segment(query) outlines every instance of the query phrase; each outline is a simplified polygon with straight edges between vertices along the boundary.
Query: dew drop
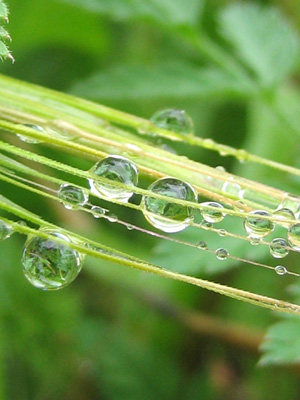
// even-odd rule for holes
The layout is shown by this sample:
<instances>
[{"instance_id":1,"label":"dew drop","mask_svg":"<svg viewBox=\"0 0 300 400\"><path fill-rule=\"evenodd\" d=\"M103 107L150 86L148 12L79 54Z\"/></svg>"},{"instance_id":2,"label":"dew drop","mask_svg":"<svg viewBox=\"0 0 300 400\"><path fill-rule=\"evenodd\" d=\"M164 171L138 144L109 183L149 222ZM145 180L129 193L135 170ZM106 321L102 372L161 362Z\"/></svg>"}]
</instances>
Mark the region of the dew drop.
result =
<instances>
[{"instance_id":1,"label":"dew drop","mask_svg":"<svg viewBox=\"0 0 300 400\"><path fill-rule=\"evenodd\" d=\"M23 271L25 276L30 283L39 289L48 290L55 290L63 288L72 282L78 275L82 267L85 256L66 245L55 242L55 240L38 237L30 236L26 242L22 257ZM45 228L40 230L42 231L70 243L74 242L71 238L62 233L50 230L49 228Z\"/></svg>"},{"instance_id":2,"label":"dew drop","mask_svg":"<svg viewBox=\"0 0 300 400\"><path fill-rule=\"evenodd\" d=\"M201 210L201 213L205 221L211 223L216 223L221 222L224 218L224 214L219 210L224 208L221 204L214 202L204 202L200 205L212 207L216 208L216 210L204 210L206 209Z\"/></svg>"},{"instance_id":3,"label":"dew drop","mask_svg":"<svg viewBox=\"0 0 300 400\"><path fill-rule=\"evenodd\" d=\"M200 249L205 250L209 247L208 246L206 242L201 240L201 242L200 240L197 244L197 247Z\"/></svg>"},{"instance_id":4,"label":"dew drop","mask_svg":"<svg viewBox=\"0 0 300 400\"><path fill-rule=\"evenodd\" d=\"M130 231L134 230L134 226L130 224L127 224L126 226L129 231Z\"/></svg>"},{"instance_id":5,"label":"dew drop","mask_svg":"<svg viewBox=\"0 0 300 400\"><path fill-rule=\"evenodd\" d=\"M213 226L213 224L204 220L203 219L200 223L201 228L208 230L212 228Z\"/></svg>"},{"instance_id":6,"label":"dew drop","mask_svg":"<svg viewBox=\"0 0 300 400\"><path fill-rule=\"evenodd\" d=\"M116 155L107 157L93 166L90 171L95 177L94 179L89 179L89 182L92 193L96 195L104 196L111 199L116 199L123 202L128 202L129 198L134 194L131 190L125 189L101 182L96 178L99 177L105 178L117 183L122 183L131 186L136 186L138 181L138 172L136 166L131 161L124 157Z\"/></svg>"},{"instance_id":7,"label":"dew drop","mask_svg":"<svg viewBox=\"0 0 300 400\"><path fill-rule=\"evenodd\" d=\"M218 232L219 236L223 237L227 235L227 231L224 229L219 229Z\"/></svg>"},{"instance_id":8,"label":"dew drop","mask_svg":"<svg viewBox=\"0 0 300 400\"><path fill-rule=\"evenodd\" d=\"M64 207L69 210L78 208L86 204L88 200L88 194L83 190L79 187L68 184L62 184L59 189L58 194L59 199L62 200Z\"/></svg>"},{"instance_id":9,"label":"dew drop","mask_svg":"<svg viewBox=\"0 0 300 400\"><path fill-rule=\"evenodd\" d=\"M7 239L12 235L13 231L13 230L12 226L1 219L0 220L0 241L3 241Z\"/></svg>"},{"instance_id":10,"label":"dew drop","mask_svg":"<svg viewBox=\"0 0 300 400\"><path fill-rule=\"evenodd\" d=\"M118 221L118 217L114 214L110 212L109 212L106 214L107 218L108 221L113 223Z\"/></svg>"},{"instance_id":11,"label":"dew drop","mask_svg":"<svg viewBox=\"0 0 300 400\"><path fill-rule=\"evenodd\" d=\"M245 218L244 225L245 229L248 234L253 238L262 238L270 234L274 229L274 225L272 221L260 217L267 217L272 216L267 211L261 210L254 210L256 211L251 211L246 219Z\"/></svg>"},{"instance_id":12,"label":"dew drop","mask_svg":"<svg viewBox=\"0 0 300 400\"><path fill-rule=\"evenodd\" d=\"M292 225L289 229L287 235L288 241L292 248L298 251L300 251L300 223L299 223Z\"/></svg>"},{"instance_id":13,"label":"dew drop","mask_svg":"<svg viewBox=\"0 0 300 400\"><path fill-rule=\"evenodd\" d=\"M24 135L20 134L17 134L18 137L21 141L32 144L37 144L42 142L42 140ZM41 126L32 124L28 124L26 123L21 125L35 130L42 133L44 130Z\"/></svg>"},{"instance_id":14,"label":"dew drop","mask_svg":"<svg viewBox=\"0 0 300 400\"><path fill-rule=\"evenodd\" d=\"M222 187L222 191L238 198L239 198L240 193L241 191L241 187L240 185L229 180L229 181L224 182L223 186Z\"/></svg>"},{"instance_id":15,"label":"dew drop","mask_svg":"<svg viewBox=\"0 0 300 400\"><path fill-rule=\"evenodd\" d=\"M284 222L286 220L293 220L295 219L295 215L291 209L285 207L283 208L277 209L273 214L276 218ZM286 224L283 223L282 225L286 226L286 227L290 225L290 223L286 223Z\"/></svg>"},{"instance_id":16,"label":"dew drop","mask_svg":"<svg viewBox=\"0 0 300 400\"><path fill-rule=\"evenodd\" d=\"M165 109L156 112L150 119L153 124L160 128L170 130L177 133L184 134L193 134L194 128L192 119L188 116L184 110L172 109Z\"/></svg>"},{"instance_id":17,"label":"dew drop","mask_svg":"<svg viewBox=\"0 0 300 400\"><path fill-rule=\"evenodd\" d=\"M278 275L282 275L281 276L286 274L287 273L287 269L283 266L279 265L275 267L275 271Z\"/></svg>"},{"instance_id":18,"label":"dew drop","mask_svg":"<svg viewBox=\"0 0 300 400\"><path fill-rule=\"evenodd\" d=\"M250 236L248 237L249 239L249 243L253 246L257 246L261 244L261 238L259 238Z\"/></svg>"},{"instance_id":19,"label":"dew drop","mask_svg":"<svg viewBox=\"0 0 300 400\"><path fill-rule=\"evenodd\" d=\"M245 150L241 149L238 149L236 153L236 157L241 163L245 162L249 159L249 155Z\"/></svg>"},{"instance_id":20,"label":"dew drop","mask_svg":"<svg viewBox=\"0 0 300 400\"><path fill-rule=\"evenodd\" d=\"M271 255L275 258L283 258L288 255L289 251L287 248L288 246L288 244L286 240L282 238L277 238L273 239L270 245L270 251Z\"/></svg>"},{"instance_id":21,"label":"dew drop","mask_svg":"<svg viewBox=\"0 0 300 400\"><path fill-rule=\"evenodd\" d=\"M104 216L105 214L105 210L101 207L97 206L93 206L91 207L91 211L92 213L94 218L97 219L98 219Z\"/></svg>"},{"instance_id":22,"label":"dew drop","mask_svg":"<svg viewBox=\"0 0 300 400\"><path fill-rule=\"evenodd\" d=\"M223 248L220 248L215 251L215 252L217 259L222 260L226 260L229 255L229 254L227 250Z\"/></svg>"},{"instance_id":23,"label":"dew drop","mask_svg":"<svg viewBox=\"0 0 300 400\"><path fill-rule=\"evenodd\" d=\"M143 196L141 206L144 215L150 224L159 229L165 232L170 233L178 232L186 228L193 220L196 212L194 208L174 203L156 198L149 196ZM191 185L176 178L163 178L156 181L149 186L148 190L160 195L168 196L168 197L186 201L197 202L197 194Z\"/></svg>"}]
</instances>

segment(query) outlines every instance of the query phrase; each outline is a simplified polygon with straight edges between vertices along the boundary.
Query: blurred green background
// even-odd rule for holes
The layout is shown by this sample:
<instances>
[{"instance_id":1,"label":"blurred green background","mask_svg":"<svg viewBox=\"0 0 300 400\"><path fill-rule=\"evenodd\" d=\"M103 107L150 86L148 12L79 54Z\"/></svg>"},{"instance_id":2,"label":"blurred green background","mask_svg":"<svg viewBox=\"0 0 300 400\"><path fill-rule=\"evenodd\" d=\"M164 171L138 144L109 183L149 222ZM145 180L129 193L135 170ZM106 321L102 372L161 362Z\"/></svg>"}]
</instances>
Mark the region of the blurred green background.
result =
<instances>
[{"instance_id":1,"label":"blurred green background","mask_svg":"<svg viewBox=\"0 0 300 400\"><path fill-rule=\"evenodd\" d=\"M0 398L19 400L71 399L76 400L197 400L269 400L300 399L300 320L293 317L288 318L183 284L157 278L89 258L82 273L74 283L60 292L44 293L30 286L23 276L20 260L25 238L15 235L0 244L1 263L0 276ZM82 96L115 108L148 118L158 109L169 107L184 109L194 120L196 134L291 165L300 166L300 145L299 46L300 4L297 0L250 2L207 0L63 0L9 0L10 22L8 29L13 39L11 47L16 63L0 63L0 72L48 87ZM93 219L79 212L69 212L46 201L31 197L1 183L1 193L22 204L45 218L119 249L155 262L164 267L275 297L300 301L300 285L293 279L228 261L220 264L211 256L163 242L110 223ZM241 163L202 149L176 145L177 152L212 166L223 165L227 170L299 194L299 179L259 166ZM228 246L233 254L275 265L268 251L239 242L227 243L225 238L212 236L207 239L212 248ZM121 219L147 226L142 217L111 206ZM180 236L189 241L199 241L199 231L188 230ZM64 162L88 168L86 162L65 154ZM296 270L300 263L292 255L283 264ZM58 152L40 147L39 153L58 158ZM267 332L263 356L258 350ZM231 228L241 222L228 220Z\"/></svg>"}]
</instances>

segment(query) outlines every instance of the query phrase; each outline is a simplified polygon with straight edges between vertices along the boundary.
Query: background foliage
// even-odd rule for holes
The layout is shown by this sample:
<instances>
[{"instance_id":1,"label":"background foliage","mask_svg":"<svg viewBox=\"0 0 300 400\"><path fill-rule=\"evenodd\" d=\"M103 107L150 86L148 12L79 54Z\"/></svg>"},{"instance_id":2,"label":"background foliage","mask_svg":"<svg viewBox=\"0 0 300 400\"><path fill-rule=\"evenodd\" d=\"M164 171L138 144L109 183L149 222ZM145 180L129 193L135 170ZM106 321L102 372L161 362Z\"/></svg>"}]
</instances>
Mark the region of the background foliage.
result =
<instances>
[{"instance_id":1,"label":"background foliage","mask_svg":"<svg viewBox=\"0 0 300 400\"><path fill-rule=\"evenodd\" d=\"M299 361L300 320L294 317L283 318L264 310L180 284L89 259L80 277L69 287L58 293L43 293L30 286L23 277L20 262L24 238L16 235L1 244L0 297L0 394L3 399L145 399L281 399L295 399L300 397L299 371L295 366ZM297 1L236 3L232 1L176 0L47 0L9 0L11 34L13 54L17 61L12 67L9 62L0 65L1 72L49 87L76 94L148 118L159 108L172 106L185 109L194 119L197 134L237 147L241 147L262 156L300 167L299 148L299 39L300 9ZM98 240L177 271L211 278L224 283L281 298L300 299L300 285L288 277L279 277L260 269L241 267L230 262L216 263L213 257L158 241L103 221L95 221L78 212L68 212L41 200L34 211L57 223L93 236ZM264 167L242 164L206 151L176 145L176 151L213 166L222 165L228 170L295 193L299 193L299 181ZM212 236L208 239L211 247L230 247L230 252L243 257L255 257L261 261L272 262L270 256L262 249ZM30 209L33 199L1 183L1 194L8 192ZM118 215L141 225L145 224L141 217L116 209ZM195 241L199 234L190 229L181 237ZM84 162L67 155L64 161L84 167ZM55 149L41 149L46 154L55 157ZM297 268L297 259L290 257L288 264ZM265 333L261 357L258 348Z\"/></svg>"}]
</instances>

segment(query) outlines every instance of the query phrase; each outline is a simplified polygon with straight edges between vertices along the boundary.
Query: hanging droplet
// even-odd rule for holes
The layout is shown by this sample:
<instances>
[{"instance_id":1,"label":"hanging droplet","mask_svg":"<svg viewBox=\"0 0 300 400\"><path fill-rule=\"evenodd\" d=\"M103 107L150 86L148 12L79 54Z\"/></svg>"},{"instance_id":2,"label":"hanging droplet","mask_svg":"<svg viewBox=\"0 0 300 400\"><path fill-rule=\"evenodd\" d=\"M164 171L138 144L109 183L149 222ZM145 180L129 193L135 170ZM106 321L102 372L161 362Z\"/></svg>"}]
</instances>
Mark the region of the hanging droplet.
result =
<instances>
[{"instance_id":1,"label":"hanging droplet","mask_svg":"<svg viewBox=\"0 0 300 400\"><path fill-rule=\"evenodd\" d=\"M129 231L130 231L134 230L134 226L130 224L127 224L126 226Z\"/></svg>"},{"instance_id":2,"label":"hanging droplet","mask_svg":"<svg viewBox=\"0 0 300 400\"><path fill-rule=\"evenodd\" d=\"M283 258L288 255L289 251L287 247L288 247L288 244L286 240L282 238L277 238L273 239L270 245L270 251L271 255L275 258Z\"/></svg>"},{"instance_id":3,"label":"hanging droplet","mask_svg":"<svg viewBox=\"0 0 300 400\"><path fill-rule=\"evenodd\" d=\"M283 266L279 265L275 267L275 272L279 275L285 275L287 273L287 269Z\"/></svg>"},{"instance_id":4,"label":"hanging droplet","mask_svg":"<svg viewBox=\"0 0 300 400\"><path fill-rule=\"evenodd\" d=\"M248 236L249 242L252 246L257 246L261 244L261 238L254 237L250 236Z\"/></svg>"},{"instance_id":5,"label":"hanging droplet","mask_svg":"<svg viewBox=\"0 0 300 400\"><path fill-rule=\"evenodd\" d=\"M236 158L242 163L248 161L249 158L249 154L243 149L238 149L236 152Z\"/></svg>"},{"instance_id":6,"label":"hanging droplet","mask_svg":"<svg viewBox=\"0 0 300 400\"><path fill-rule=\"evenodd\" d=\"M107 214L106 212L107 219L108 221L113 223L118 221L118 217L114 214L110 212L108 212Z\"/></svg>"},{"instance_id":7,"label":"hanging droplet","mask_svg":"<svg viewBox=\"0 0 300 400\"><path fill-rule=\"evenodd\" d=\"M208 246L206 242L201 240L201 242L200 240L197 244L197 247L200 249L205 250L209 247Z\"/></svg>"},{"instance_id":8,"label":"hanging droplet","mask_svg":"<svg viewBox=\"0 0 300 400\"><path fill-rule=\"evenodd\" d=\"M200 204L204 206L214 207L217 210L211 210L205 209L201 210L201 213L205 221L211 223L217 223L223 220L224 218L224 214L219 210L224 208L221 204L214 202L204 202Z\"/></svg>"},{"instance_id":9,"label":"hanging droplet","mask_svg":"<svg viewBox=\"0 0 300 400\"><path fill-rule=\"evenodd\" d=\"M195 214L195 209L187 206L170 202L149 196L143 196L141 204L141 207L145 217L150 224L163 231L169 233L178 232L184 229L193 221ZM185 201L197 202L197 194L191 185L176 178L163 178L156 181L149 186L148 190L154 193Z\"/></svg>"},{"instance_id":10,"label":"hanging droplet","mask_svg":"<svg viewBox=\"0 0 300 400\"><path fill-rule=\"evenodd\" d=\"M11 225L4 221L5 220L0 219L0 241L6 240L7 239L12 235L13 231L13 229Z\"/></svg>"},{"instance_id":11,"label":"hanging droplet","mask_svg":"<svg viewBox=\"0 0 300 400\"><path fill-rule=\"evenodd\" d=\"M248 234L253 238L260 238L264 237L268 235L274 230L274 226L273 222L262 217L270 217L271 215L267 211L261 210L254 210L256 211L251 211L246 219L245 218L244 225L245 229Z\"/></svg>"},{"instance_id":12,"label":"hanging droplet","mask_svg":"<svg viewBox=\"0 0 300 400\"><path fill-rule=\"evenodd\" d=\"M98 219L104 216L105 215L105 211L102 207L96 206L92 206L91 209L92 213L94 218Z\"/></svg>"},{"instance_id":13,"label":"hanging droplet","mask_svg":"<svg viewBox=\"0 0 300 400\"><path fill-rule=\"evenodd\" d=\"M23 271L26 277L31 284L40 289L47 290L55 290L63 288L72 282L78 275L82 267L85 256L66 245L58 243L53 239L50 238L46 239L39 237L30 236L26 242L22 257ZM47 228L40 230L69 243L74 242L69 237L62 233L53 231Z\"/></svg>"},{"instance_id":14,"label":"hanging droplet","mask_svg":"<svg viewBox=\"0 0 300 400\"><path fill-rule=\"evenodd\" d=\"M222 260L226 260L229 255L229 254L227 250L223 248L220 248L215 251L215 252L217 259Z\"/></svg>"},{"instance_id":15,"label":"hanging droplet","mask_svg":"<svg viewBox=\"0 0 300 400\"><path fill-rule=\"evenodd\" d=\"M165 109L156 112L150 119L153 124L160 128L169 130L177 133L184 134L193 134L194 128L192 119L188 116L184 110L172 109Z\"/></svg>"},{"instance_id":16,"label":"hanging droplet","mask_svg":"<svg viewBox=\"0 0 300 400\"><path fill-rule=\"evenodd\" d=\"M223 237L227 235L227 231L224 229L219 229L218 232L219 236Z\"/></svg>"},{"instance_id":17,"label":"hanging droplet","mask_svg":"<svg viewBox=\"0 0 300 400\"><path fill-rule=\"evenodd\" d=\"M289 229L287 235L288 241L292 248L298 251L300 251L300 223L299 223L292 225Z\"/></svg>"},{"instance_id":18,"label":"hanging droplet","mask_svg":"<svg viewBox=\"0 0 300 400\"><path fill-rule=\"evenodd\" d=\"M18 138L24 142L32 144L37 144L42 142L42 140L38 139L28 136L20 134L17 134ZM23 124L21 125L35 130L42 133L44 130L41 126L32 124Z\"/></svg>"},{"instance_id":19,"label":"hanging droplet","mask_svg":"<svg viewBox=\"0 0 300 400\"><path fill-rule=\"evenodd\" d=\"M285 220L292 220L296 219L295 215L291 209L284 207L286 208L282 208L278 209L273 213L274 217L282 221L284 221L280 224L286 227L290 227L290 223L285 223Z\"/></svg>"},{"instance_id":20,"label":"hanging droplet","mask_svg":"<svg viewBox=\"0 0 300 400\"><path fill-rule=\"evenodd\" d=\"M68 184L62 184L58 192L58 196L62 201L65 208L69 210L78 208L86 204L88 200L88 194L84 190L79 187Z\"/></svg>"},{"instance_id":21,"label":"hanging droplet","mask_svg":"<svg viewBox=\"0 0 300 400\"><path fill-rule=\"evenodd\" d=\"M203 219L200 223L201 228L208 230L212 228L213 226L213 224L204 220Z\"/></svg>"},{"instance_id":22,"label":"hanging droplet","mask_svg":"<svg viewBox=\"0 0 300 400\"><path fill-rule=\"evenodd\" d=\"M285 193L284 199L282 201L279 207L283 208L287 208L292 211L295 215L297 218L300 210L300 196L297 196L290 193Z\"/></svg>"},{"instance_id":23,"label":"hanging droplet","mask_svg":"<svg viewBox=\"0 0 300 400\"><path fill-rule=\"evenodd\" d=\"M133 191L122 188L99 181L96 177L100 177L108 179L113 182L125 184L129 186L136 186L138 181L138 172L136 166L131 161L126 158L121 156L114 155L107 157L93 166L90 171L95 177L95 178L89 180L90 187L93 194L103 196L112 199L116 199L123 202L128 202L129 198L133 195Z\"/></svg>"}]
</instances>

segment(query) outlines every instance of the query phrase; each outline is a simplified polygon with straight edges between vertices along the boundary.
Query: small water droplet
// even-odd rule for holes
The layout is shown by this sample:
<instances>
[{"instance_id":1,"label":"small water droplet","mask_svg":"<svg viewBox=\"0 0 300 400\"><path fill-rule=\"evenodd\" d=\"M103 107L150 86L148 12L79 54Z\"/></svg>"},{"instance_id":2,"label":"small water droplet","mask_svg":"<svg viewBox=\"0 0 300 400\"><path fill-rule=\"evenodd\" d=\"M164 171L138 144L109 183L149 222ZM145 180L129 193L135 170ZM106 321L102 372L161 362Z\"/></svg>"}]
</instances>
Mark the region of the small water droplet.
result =
<instances>
[{"instance_id":1,"label":"small water droplet","mask_svg":"<svg viewBox=\"0 0 300 400\"><path fill-rule=\"evenodd\" d=\"M58 192L58 196L62 201L65 208L69 210L74 209L75 209L86 204L88 200L88 194L83 190L79 187L68 184L62 184Z\"/></svg>"},{"instance_id":2,"label":"small water droplet","mask_svg":"<svg viewBox=\"0 0 300 400\"><path fill-rule=\"evenodd\" d=\"M160 128L170 130L177 133L184 134L193 134L194 128L192 119L188 116L184 110L172 109L165 109L156 112L150 119L153 124Z\"/></svg>"},{"instance_id":3,"label":"small water droplet","mask_svg":"<svg viewBox=\"0 0 300 400\"><path fill-rule=\"evenodd\" d=\"M200 223L201 228L208 230L212 228L213 226L213 224L204 220L203 219Z\"/></svg>"},{"instance_id":4,"label":"small water droplet","mask_svg":"<svg viewBox=\"0 0 300 400\"><path fill-rule=\"evenodd\" d=\"M13 230L12 226L4 221L5 220L0 219L0 241L6 240L7 239L12 235L13 231Z\"/></svg>"},{"instance_id":5,"label":"small water droplet","mask_svg":"<svg viewBox=\"0 0 300 400\"><path fill-rule=\"evenodd\" d=\"M209 247L208 246L206 242L201 240L201 242L200 240L197 244L197 247L200 249L205 250Z\"/></svg>"},{"instance_id":6,"label":"small water droplet","mask_svg":"<svg viewBox=\"0 0 300 400\"><path fill-rule=\"evenodd\" d=\"M239 196L241 191L241 187L240 185L229 180L225 182L224 183L222 187L222 191L238 198L239 198Z\"/></svg>"},{"instance_id":7,"label":"small water droplet","mask_svg":"<svg viewBox=\"0 0 300 400\"><path fill-rule=\"evenodd\" d=\"M17 134L18 138L22 141L31 144L37 144L42 142L42 140L31 137L25 135L19 134ZM28 124L26 123L21 125L35 130L42 133L44 130L41 126L32 124Z\"/></svg>"},{"instance_id":8,"label":"small water droplet","mask_svg":"<svg viewBox=\"0 0 300 400\"><path fill-rule=\"evenodd\" d=\"M113 223L118 221L118 217L114 214L110 212L109 212L106 214L107 218L108 221Z\"/></svg>"},{"instance_id":9,"label":"small water droplet","mask_svg":"<svg viewBox=\"0 0 300 400\"><path fill-rule=\"evenodd\" d=\"M84 255L65 245L56 242L55 240L38 237L30 236L26 242L22 257L23 271L25 276L30 283L39 289L48 290L55 290L63 288L72 282L78 275L82 267L84 259ZM62 233L53 231L45 228L40 230L69 243L75 242L69 237Z\"/></svg>"},{"instance_id":10,"label":"small water droplet","mask_svg":"<svg viewBox=\"0 0 300 400\"><path fill-rule=\"evenodd\" d=\"M224 208L221 204L214 202L204 202L200 205L212 207L216 208L216 210L204 210L206 209L201 210L201 213L205 221L211 223L216 223L220 222L224 219L224 215L221 211L220 213L220 209L224 209Z\"/></svg>"},{"instance_id":11,"label":"small water droplet","mask_svg":"<svg viewBox=\"0 0 300 400\"><path fill-rule=\"evenodd\" d=\"M287 248L288 246L288 244L286 240L282 238L277 238L273 239L270 245L270 251L271 255L275 258L283 258L288 255L289 251Z\"/></svg>"},{"instance_id":12,"label":"small water droplet","mask_svg":"<svg viewBox=\"0 0 300 400\"><path fill-rule=\"evenodd\" d=\"M94 218L98 219L104 216L105 215L105 211L102 207L96 206L92 206L91 209L92 213Z\"/></svg>"},{"instance_id":13,"label":"small water droplet","mask_svg":"<svg viewBox=\"0 0 300 400\"><path fill-rule=\"evenodd\" d=\"M275 272L279 275L285 275L287 273L287 269L283 266L279 265L275 267Z\"/></svg>"},{"instance_id":14,"label":"small water droplet","mask_svg":"<svg viewBox=\"0 0 300 400\"><path fill-rule=\"evenodd\" d=\"M246 162L249 158L249 154L247 153L248 152L242 149L238 149L236 153L236 157L241 163Z\"/></svg>"},{"instance_id":15,"label":"small water droplet","mask_svg":"<svg viewBox=\"0 0 300 400\"><path fill-rule=\"evenodd\" d=\"M215 251L215 252L217 259L222 260L226 260L229 255L229 254L227 250L223 248L220 248Z\"/></svg>"},{"instance_id":16,"label":"small water droplet","mask_svg":"<svg viewBox=\"0 0 300 400\"><path fill-rule=\"evenodd\" d=\"M267 217L272 216L267 211L261 210L254 210L256 211L251 211L246 219L245 218L244 225L245 229L248 234L253 238L262 238L270 234L274 229L274 223L271 221L264 218L262 217Z\"/></svg>"},{"instance_id":17,"label":"small water droplet","mask_svg":"<svg viewBox=\"0 0 300 400\"><path fill-rule=\"evenodd\" d=\"M130 224L127 224L126 226L129 231L130 231L134 230L134 226Z\"/></svg>"},{"instance_id":18,"label":"small water droplet","mask_svg":"<svg viewBox=\"0 0 300 400\"><path fill-rule=\"evenodd\" d=\"M298 196L288 193L286 193L284 198L281 203L279 207L282 209L283 208L287 208L293 212L296 216L297 217L300 210L300 196Z\"/></svg>"},{"instance_id":19,"label":"small water droplet","mask_svg":"<svg viewBox=\"0 0 300 400\"><path fill-rule=\"evenodd\" d=\"M219 229L218 232L219 236L223 237L227 235L227 231L224 229Z\"/></svg>"},{"instance_id":20,"label":"small water droplet","mask_svg":"<svg viewBox=\"0 0 300 400\"><path fill-rule=\"evenodd\" d=\"M151 225L165 232L170 233L178 232L186 228L193 220L196 212L194 208L174 203L168 201L162 200L148 196L143 196L141 204L141 207L145 217ZM166 196L172 198L194 202L197 202L197 194L191 185L178 179L172 178L163 178L156 181L149 186L148 190L154 193Z\"/></svg>"},{"instance_id":21,"label":"small water droplet","mask_svg":"<svg viewBox=\"0 0 300 400\"><path fill-rule=\"evenodd\" d=\"M221 165L216 167L217 170L222 172L226 172L226 169L222 166Z\"/></svg>"},{"instance_id":22,"label":"small water droplet","mask_svg":"<svg viewBox=\"0 0 300 400\"><path fill-rule=\"evenodd\" d=\"M126 158L121 156L114 155L107 157L93 166L90 171L96 178L89 179L90 188L93 194L103 196L112 199L116 199L123 202L128 202L129 198L133 195L132 191L111 185L97 180L97 176L108 179L113 182L125 184L129 186L136 186L138 181L138 172L136 166L131 161Z\"/></svg>"},{"instance_id":23,"label":"small water droplet","mask_svg":"<svg viewBox=\"0 0 300 400\"><path fill-rule=\"evenodd\" d=\"M249 240L249 243L253 246L257 246L261 244L261 238L254 237L250 236L248 236Z\"/></svg>"},{"instance_id":24,"label":"small water droplet","mask_svg":"<svg viewBox=\"0 0 300 400\"><path fill-rule=\"evenodd\" d=\"M287 235L288 241L292 248L298 251L300 251L300 223L299 223L292 225L289 229Z\"/></svg>"},{"instance_id":25,"label":"small water droplet","mask_svg":"<svg viewBox=\"0 0 300 400\"><path fill-rule=\"evenodd\" d=\"M273 213L274 217L275 217L280 220L284 222L286 220L293 220L295 219L295 215L294 215L293 211L288 208L282 208L278 209ZM289 224L291 223L282 224L282 225L287 226L291 225Z\"/></svg>"}]
</instances>

